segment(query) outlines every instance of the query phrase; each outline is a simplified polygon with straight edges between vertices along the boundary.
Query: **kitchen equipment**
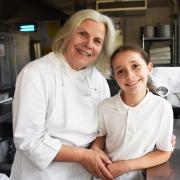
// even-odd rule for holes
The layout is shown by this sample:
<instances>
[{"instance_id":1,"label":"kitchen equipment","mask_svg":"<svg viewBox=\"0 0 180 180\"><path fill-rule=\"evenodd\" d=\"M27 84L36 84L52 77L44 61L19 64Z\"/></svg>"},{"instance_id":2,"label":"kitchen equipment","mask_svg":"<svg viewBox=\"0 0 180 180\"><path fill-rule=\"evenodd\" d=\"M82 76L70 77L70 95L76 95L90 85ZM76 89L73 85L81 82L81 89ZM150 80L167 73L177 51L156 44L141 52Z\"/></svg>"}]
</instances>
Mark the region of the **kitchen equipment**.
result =
<instances>
[{"instance_id":1,"label":"kitchen equipment","mask_svg":"<svg viewBox=\"0 0 180 180\"><path fill-rule=\"evenodd\" d=\"M171 28L170 24L165 24L163 25L158 25L157 28L157 36L160 37L170 38L171 36Z\"/></svg>"},{"instance_id":2,"label":"kitchen equipment","mask_svg":"<svg viewBox=\"0 0 180 180\"><path fill-rule=\"evenodd\" d=\"M150 25L146 26L144 28L144 36L148 38L150 38L154 37L155 31L155 30L154 26Z\"/></svg>"},{"instance_id":3,"label":"kitchen equipment","mask_svg":"<svg viewBox=\"0 0 180 180\"><path fill-rule=\"evenodd\" d=\"M176 93L173 93L177 98L179 102L179 106L180 104L180 92Z\"/></svg>"},{"instance_id":4,"label":"kitchen equipment","mask_svg":"<svg viewBox=\"0 0 180 180\"><path fill-rule=\"evenodd\" d=\"M0 32L0 91L4 91L3 92L12 88L14 88L15 84L16 78L18 74L24 66L25 65L30 61L29 48L29 36L28 34L16 33L12 33Z\"/></svg>"},{"instance_id":5,"label":"kitchen equipment","mask_svg":"<svg viewBox=\"0 0 180 180\"><path fill-rule=\"evenodd\" d=\"M168 90L166 87L161 86L156 89L158 93L161 97L166 98L168 94L169 91Z\"/></svg>"}]
</instances>

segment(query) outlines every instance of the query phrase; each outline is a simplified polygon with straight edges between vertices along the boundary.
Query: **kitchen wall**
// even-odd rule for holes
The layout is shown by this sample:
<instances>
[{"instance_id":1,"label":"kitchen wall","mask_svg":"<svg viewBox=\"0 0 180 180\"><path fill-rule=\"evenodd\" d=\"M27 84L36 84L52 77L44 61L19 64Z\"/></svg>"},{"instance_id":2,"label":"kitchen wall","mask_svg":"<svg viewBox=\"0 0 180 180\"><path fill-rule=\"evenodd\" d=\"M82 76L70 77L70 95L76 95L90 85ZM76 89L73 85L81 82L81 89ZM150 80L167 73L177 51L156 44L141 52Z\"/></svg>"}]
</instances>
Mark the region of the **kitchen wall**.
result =
<instances>
[{"instance_id":1,"label":"kitchen wall","mask_svg":"<svg viewBox=\"0 0 180 180\"><path fill-rule=\"evenodd\" d=\"M158 6L159 7L149 7L149 5L146 11L147 12L142 15L130 16L120 16L120 32L118 32L119 38L120 43L124 42L125 43L133 43L142 45L141 44L140 31L140 27L142 26L151 25L164 24L169 23L173 20L170 17L171 11L170 13L170 8L166 6L162 7ZM36 20L38 24L39 30L35 33L30 33L30 40L35 41L40 41L42 50L42 55L48 53L46 52L50 51L52 40L56 30L59 22L59 28L61 23L56 19L57 20L48 21L44 20L40 21L41 20ZM4 27L0 27L0 29L4 29ZM12 26L10 29L13 30ZM52 28L49 26L53 26ZM14 30L17 31L17 30L18 29Z\"/></svg>"},{"instance_id":2,"label":"kitchen wall","mask_svg":"<svg viewBox=\"0 0 180 180\"><path fill-rule=\"evenodd\" d=\"M124 30L123 28L124 36L124 42L127 43L134 43L141 44L140 31L140 27L143 26L150 25L165 24L169 24L172 19L170 17L170 8L166 7L159 7L155 8L155 7L153 8L148 8L146 12L143 16L130 16L124 17Z\"/></svg>"}]
</instances>

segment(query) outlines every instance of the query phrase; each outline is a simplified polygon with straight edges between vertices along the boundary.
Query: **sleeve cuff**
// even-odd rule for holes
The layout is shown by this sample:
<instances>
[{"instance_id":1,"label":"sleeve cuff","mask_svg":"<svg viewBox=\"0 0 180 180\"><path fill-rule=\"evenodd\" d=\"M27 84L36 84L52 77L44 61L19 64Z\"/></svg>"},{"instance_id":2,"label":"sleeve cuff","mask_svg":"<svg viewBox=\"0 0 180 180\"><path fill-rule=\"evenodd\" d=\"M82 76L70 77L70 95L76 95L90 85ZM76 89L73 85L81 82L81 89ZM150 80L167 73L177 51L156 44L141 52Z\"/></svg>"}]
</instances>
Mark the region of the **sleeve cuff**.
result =
<instances>
[{"instance_id":1,"label":"sleeve cuff","mask_svg":"<svg viewBox=\"0 0 180 180\"><path fill-rule=\"evenodd\" d=\"M30 157L31 162L40 170L42 170L46 169L53 160L57 154L60 150L62 145L61 141L58 139L53 138L46 134L43 141L32 153Z\"/></svg>"}]
</instances>

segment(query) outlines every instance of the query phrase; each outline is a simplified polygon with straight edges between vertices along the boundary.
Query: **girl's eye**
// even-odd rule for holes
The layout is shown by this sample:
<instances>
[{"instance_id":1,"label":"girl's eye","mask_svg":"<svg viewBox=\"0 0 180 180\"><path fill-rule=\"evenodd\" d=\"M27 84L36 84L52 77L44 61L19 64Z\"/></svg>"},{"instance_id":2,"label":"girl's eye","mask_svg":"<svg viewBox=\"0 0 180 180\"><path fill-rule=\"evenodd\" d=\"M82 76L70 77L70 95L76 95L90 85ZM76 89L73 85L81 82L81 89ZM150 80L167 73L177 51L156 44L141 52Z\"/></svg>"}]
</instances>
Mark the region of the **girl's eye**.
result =
<instances>
[{"instance_id":1,"label":"girl's eye","mask_svg":"<svg viewBox=\"0 0 180 180\"><path fill-rule=\"evenodd\" d=\"M132 67L132 69L139 69L141 66L138 64L133 64Z\"/></svg>"},{"instance_id":2,"label":"girl's eye","mask_svg":"<svg viewBox=\"0 0 180 180\"><path fill-rule=\"evenodd\" d=\"M119 70L115 73L119 74L122 74L124 71L122 68L121 70Z\"/></svg>"}]
</instances>

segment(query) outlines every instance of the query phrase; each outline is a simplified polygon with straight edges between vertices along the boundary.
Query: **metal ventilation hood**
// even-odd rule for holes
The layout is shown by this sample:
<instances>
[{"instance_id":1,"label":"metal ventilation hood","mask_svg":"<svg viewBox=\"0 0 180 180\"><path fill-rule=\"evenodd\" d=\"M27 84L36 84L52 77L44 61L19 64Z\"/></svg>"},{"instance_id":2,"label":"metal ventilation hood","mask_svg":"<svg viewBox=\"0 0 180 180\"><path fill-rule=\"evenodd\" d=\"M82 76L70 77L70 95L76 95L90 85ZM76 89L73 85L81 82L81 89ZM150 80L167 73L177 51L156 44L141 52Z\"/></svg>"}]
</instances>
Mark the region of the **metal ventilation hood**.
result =
<instances>
[{"instance_id":1,"label":"metal ventilation hood","mask_svg":"<svg viewBox=\"0 0 180 180\"><path fill-rule=\"evenodd\" d=\"M147 8L154 7L169 7L172 0L96 0L96 8L98 11L111 16L119 16L138 15L144 15L146 12Z\"/></svg>"},{"instance_id":2,"label":"metal ventilation hood","mask_svg":"<svg viewBox=\"0 0 180 180\"><path fill-rule=\"evenodd\" d=\"M147 0L119 0L121 1L113 0L109 0L105 1L101 0L96 0L96 7L97 11L107 14L116 16L123 15L129 15L140 14L145 13L147 9Z\"/></svg>"}]
</instances>

